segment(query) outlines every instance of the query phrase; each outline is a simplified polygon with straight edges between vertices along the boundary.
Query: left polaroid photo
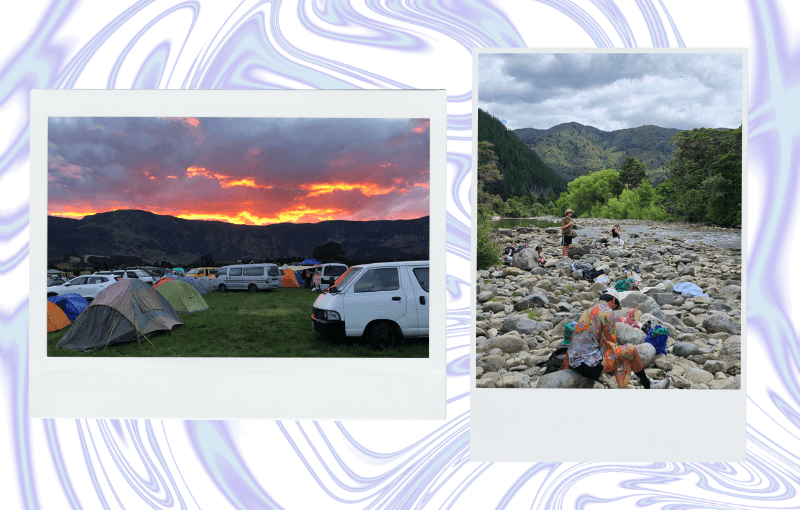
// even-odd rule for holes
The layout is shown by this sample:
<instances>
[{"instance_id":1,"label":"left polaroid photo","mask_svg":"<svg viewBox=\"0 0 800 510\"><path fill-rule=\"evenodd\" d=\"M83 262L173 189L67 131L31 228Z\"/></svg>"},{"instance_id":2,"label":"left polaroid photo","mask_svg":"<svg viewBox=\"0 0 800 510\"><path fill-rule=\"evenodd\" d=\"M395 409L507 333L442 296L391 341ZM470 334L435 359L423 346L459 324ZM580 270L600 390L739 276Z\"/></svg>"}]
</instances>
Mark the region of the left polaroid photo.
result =
<instances>
[{"instance_id":1,"label":"left polaroid photo","mask_svg":"<svg viewBox=\"0 0 800 510\"><path fill-rule=\"evenodd\" d=\"M444 207L435 207L429 196L445 192L445 91L34 91L32 97L31 188L31 413L38 417L302 418L325 419L443 419L445 414L444 248L430 243L444 234ZM76 389L90 384L111 398L84 402ZM242 386L266 390L241 393Z\"/></svg>"}]
</instances>

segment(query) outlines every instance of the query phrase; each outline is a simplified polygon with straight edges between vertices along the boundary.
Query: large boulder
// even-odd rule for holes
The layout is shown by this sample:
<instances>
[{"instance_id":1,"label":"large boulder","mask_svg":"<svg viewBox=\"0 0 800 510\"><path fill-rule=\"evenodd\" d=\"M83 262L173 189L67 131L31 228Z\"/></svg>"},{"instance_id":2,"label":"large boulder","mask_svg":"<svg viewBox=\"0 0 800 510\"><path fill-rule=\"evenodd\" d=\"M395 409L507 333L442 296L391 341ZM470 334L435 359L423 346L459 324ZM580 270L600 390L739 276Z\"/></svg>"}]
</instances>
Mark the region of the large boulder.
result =
<instances>
[{"instance_id":1,"label":"large boulder","mask_svg":"<svg viewBox=\"0 0 800 510\"><path fill-rule=\"evenodd\" d=\"M503 322L502 331L508 332L512 331L516 331L523 335L532 335L537 334L545 330L552 328L552 324L548 322L539 322L520 315L514 315L509 317Z\"/></svg>"},{"instance_id":2,"label":"large boulder","mask_svg":"<svg viewBox=\"0 0 800 510\"><path fill-rule=\"evenodd\" d=\"M494 338L489 345L490 349L500 348L504 353L517 353L521 351L527 351L529 345L519 335L502 335Z\"/></svg>"},{"instance_id":3,"label":"large boulder","mask_svg":"<svg viewBox=\"0 0 800 510\"><path fill-rule=\"evenodd\" d=\"M629 344L636 345L643 343L646 335L642 330L623 323L617 323L616 325L617 343L621 345Z\"/></svg>"},{"instance_id":4,"label":"large boulder","mask_svg":"<svg viewBox=\"0 0 800 510\"><path fill-rule=\"evenodd\" d=\"M733 357L741 357L741 336L736 335L728 338L724 341L720 354Z\"/></svg>"},{"instance_id":5,"label":"large boulder","mask_svg":"<svg viewBox=\"0 0 800 510\"><path fill-rule=\"evenodd\" d=\"M571 369L560 370L546 374L540 377L536 386L538 388L592 388L594 385L594 380L586 377Z\"/></svg>"},{"instance_id":6,"label":"large boulder","mask_svg":"<svg viewBox=\"0 0 800 510\"><path fill-rule=\"evenodd\" d=\"M503 374L499 379L495 381L495 387L500 388L516 388L531 387L527 384L530 380L530 377L520 372L512 372L507 374Z\"/></svg>"},{"instance_id":7,"label":"large boulder","mask_svg":"<svg viewBox=\"0 0 800 510\"><path fill-rule=\"evenodd\" d=\"M635 346L639 353L640 358L645 369L654 363L656 355L655 347L645 341L644 343Z\"/></svg>"},{"instance_id":8,"label":"large boulder","mask_svg":"<svg viewBox=\"0 0 800 510\"><path fill-rule=\"evenodd\" d=\"M505 304L501 302L495 302L491 301L483 304L483 311L490 311L494 313L497 313L505 311Z\"/></svg>"},{"instance_id":9,"label":"large boulder","mask_svg":"<svg viewBox=\"0 0 800 510\"><path fill-rule=\"evenodd\" d=\"M520 269L529 270L537 267L537 252L532 248L526 248L513 255L512 266Z\"/></svg>"},{"instance_id":10,"label":"large boulder","mask_svg":"<svg viewBox=\"0 0 800 510\"><path fill-rule=\"evenodd\" d=\"M570 245L569 254L570 258L576 259L589 254L591 250L589 245L574 243Z\"/></svg>"},{"instance_id":11,"label":"large boulder","mask_svg":"<svg viewBox=\"0 0 800 510\"><path fill-rule=\"evenodd\" d=\"M741 295L741 287L737 285L727 285L718 290L718 294L723 296L727 300L733 300L740 299Z\"/></svg>"},{"instance_id":12,"label":"large boulder","mask_svg":"<svg viewBox=\"0 0 800 510\"><path fill-rule=\"evenodd\" d=\"M683 376L686 380L694 384L706 384L714 380L714 375L711 373L703 369L694 367L689 369Z\"/></svg>"},{"instance_id":13,"label":"large boulder","mask_svg":"<svg viewBox=\"0 0 800 510\"><path fill-rule=\"evenodd\" d=\"M494 294L490 291L486 290L488 291L483 291L478 294L477 297L477 302L479 303L483 303L487 302L492 298Z\"/></svg>"},{"instance_id":14,"label":"large boulder","mask_svg":"<svg viewBox=\"0 0 800 510\"><path fill-rule=\"evenodd\" d=\"M692 342L678 342L672 347L674 356L688 357L700 353L700 347Z\"/></svg>"},{"instance_id":15,"label":"large boulder","mask_svg":"<svg viewBox=\"0 0 800 510\"><path fill-rule=\"evenodd\" d=\"M641 292L634 291L627 294L620 302L621 306L627 308L638 307L642 313L651 313L653 309L658 308L658 304L654 298Z\"/></svg>"},{"instance_id":16,"label":"large boulder","mask_svg":"<svg viewBox=\"0 0 800 510\"><path fill-rule=\"evenodd\" d=\"M505 368L505 361L503 357L498 355L489 355L481 358L477 363L477 367L483 368L484 371L488 373L491 372L497 372L501 368ZM485 373L483 377L487 377Z\"/></svg>"},{"instance_id":17,"label":"large boulder","mask_svg":"<svg viewBox=\"0 0 800 510\"><path fill-rule=\"evenodd\" d=\"M736 324L729 316L715 313L705 317L702 323L703 328L710 333L725 332L734 335L740 334L740 325Z\"/></svg>"}]
</instances>

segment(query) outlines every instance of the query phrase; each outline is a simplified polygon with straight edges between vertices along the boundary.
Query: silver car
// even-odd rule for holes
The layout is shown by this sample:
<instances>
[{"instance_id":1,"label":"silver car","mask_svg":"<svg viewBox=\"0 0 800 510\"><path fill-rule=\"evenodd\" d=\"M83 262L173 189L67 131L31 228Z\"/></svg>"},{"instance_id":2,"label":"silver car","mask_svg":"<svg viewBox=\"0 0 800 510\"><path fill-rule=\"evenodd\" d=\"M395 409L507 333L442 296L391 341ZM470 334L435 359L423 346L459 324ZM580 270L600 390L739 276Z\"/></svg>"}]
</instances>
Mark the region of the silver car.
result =
<instances>
[{"instance_id":1,"label":"silver car","mask_svg":"<svg viewBox=\"0 0 800 510\"><path fill-rule=\"evenodd\" d=\"M47 297L71 293L79 294L88 300L94 299L102 290L116 282L116 278L111 275L87 275L74 278L61 285L47 287Z\"/></svg>"}]
</instances>

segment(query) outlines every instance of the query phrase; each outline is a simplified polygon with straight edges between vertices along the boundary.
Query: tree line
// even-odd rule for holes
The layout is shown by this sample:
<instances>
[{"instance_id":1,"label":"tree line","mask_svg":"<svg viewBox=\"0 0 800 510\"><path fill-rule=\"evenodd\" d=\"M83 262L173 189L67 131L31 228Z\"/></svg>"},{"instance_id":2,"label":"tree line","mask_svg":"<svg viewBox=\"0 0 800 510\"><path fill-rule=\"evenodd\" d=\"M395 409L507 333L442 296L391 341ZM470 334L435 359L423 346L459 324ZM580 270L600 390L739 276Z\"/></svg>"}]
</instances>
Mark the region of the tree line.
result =
<instances>
[{"instance_id":1,"label":"tree line","mask_svg":"<svg viewBox=\"0 0 800 510\"><path fill-rule=\"evenodd\" d=\"M561 216L566 208L574 209L576 216L616 219L634 219L709 223L728 227L741 225L742 197L742 126L736 129L696 129L678 132L670 141L676 148L674 158L664 165L670 177L656 187L651 184L641 161L629 156L619 170L607 169L591 172L570 182L555 200L543 200L532 193L495 197L489 191L497 188L497 182L506 180L507 176L500 171L503 165L503 157L490 142L478 142L479 213L509 217L519 217L549 215Z\"/></svg>"}]
</instances>

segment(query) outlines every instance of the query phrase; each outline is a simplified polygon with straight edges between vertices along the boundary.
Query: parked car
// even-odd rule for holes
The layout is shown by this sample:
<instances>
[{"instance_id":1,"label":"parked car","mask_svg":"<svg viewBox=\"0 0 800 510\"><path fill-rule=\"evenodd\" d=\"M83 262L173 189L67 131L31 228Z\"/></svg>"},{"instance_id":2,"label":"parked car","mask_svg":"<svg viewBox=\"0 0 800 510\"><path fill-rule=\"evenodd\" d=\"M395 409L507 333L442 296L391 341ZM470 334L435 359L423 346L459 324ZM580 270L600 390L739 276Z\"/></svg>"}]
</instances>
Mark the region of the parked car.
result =
<instances>
[{"instance_id":1,"label":"parked car","mask_svg":"<svg viewBox=\"0 0 800 510\"><path fill-rule=\"evenodd\" d=\"M71 293L76 293L88 300L92 300L103 290L117 281L113 275L88 275L74 278L61 285L47 287L47 297Z\"/></svg>"},{"instance_id":2,"label":"parked car","mask_svg":"<svg viewBox=\"0 0 800 510\"><path fill-rule=\"evenodd\" d=\"M228 290L248 290L251 292L255 292L259 290L270 290L281 287L280 274L278 265L270 263L260 263L256 264L242 264L226 266L219 269L213 283L214 287L221 292L225 292Z\"/></svg>"},{"instance_id":3,"label":"parked car","mask_svg":"<svg viewBox=\"0 0 800 510\"><path fill-rule=\"evenodd\" d=\"M187 277L207 277L213 279L215 278L219 268L205 267L200 268L196 268L189 270L186 274Z\"/></svg>"},{"instance_id":4,"label":"parked car","mask_svg":"<svg viewBox=\"0 0 800 510\"><path fill-rule=\"evenodd\" d=\"M126 269L124 270L104 271L93 273L96 275L112 275L118 279L138 279L151 285L156 281L150 274L143 270L137 269Z\"/></svg>"},{"instance_id":5,"label":"parked car","mask_svg":"<svg viewBox=\"0 0 800 510\"><path fill-rule=\"evenodd\" d=\"M339 263L327 263L314 268L315 272L312 281L313 288L320 291L327 289L329 285L328 282L331 277L335 280L346 272L348 268L347 265Z\"/></svg>"},{"instance_id":6,"label":"parked car","mask_svg":"<svg viewBox=\"0 0 800 510\"><path fill-rule=\"evenodd\" d=\"M376 345L391 346L404 337L429 336L429 261L409 261L379 263L353 266L334 282L329 278L327 282L331 286L317 298L313 305L311 318L314 329L320 334L326 336L344 335L349 336L366 336Z\"/></svg>"}]
</instances>

